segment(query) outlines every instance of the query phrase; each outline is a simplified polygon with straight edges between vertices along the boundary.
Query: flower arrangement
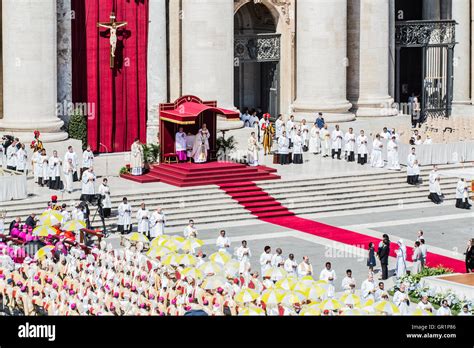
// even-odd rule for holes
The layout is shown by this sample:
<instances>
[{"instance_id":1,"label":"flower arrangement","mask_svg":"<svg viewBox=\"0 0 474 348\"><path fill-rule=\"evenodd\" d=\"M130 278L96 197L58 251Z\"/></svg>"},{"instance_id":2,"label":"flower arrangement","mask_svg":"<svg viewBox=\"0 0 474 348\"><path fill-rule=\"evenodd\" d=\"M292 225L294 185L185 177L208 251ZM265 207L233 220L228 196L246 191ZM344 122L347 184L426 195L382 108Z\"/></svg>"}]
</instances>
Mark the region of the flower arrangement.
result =
<instances>
[{"instance_id":1,"label":"flower arrangement","mask_svg":"<svg viewBox=\"0 0 474 348\"><path fill-rule=\"evenodd\" d=\"M453 292L450 290L443 292L438 292L434 289L426 286L422 286L420 282L422 278L427 277L453 273L451 269L438 266L434 268L425 268L418 274L408 274L402 277L397 280L392 291L393 292L399 289L400 285L403 283L405 284L410 297L418 301L423 295L427 295L430 303L437 307L441 306L442 300L447 300L452 311L456 312L460 312L464 305L468 305L469 311L474 310L474 300L469 300L465 298L461 299Z\"/></svg>"}]
</instances>

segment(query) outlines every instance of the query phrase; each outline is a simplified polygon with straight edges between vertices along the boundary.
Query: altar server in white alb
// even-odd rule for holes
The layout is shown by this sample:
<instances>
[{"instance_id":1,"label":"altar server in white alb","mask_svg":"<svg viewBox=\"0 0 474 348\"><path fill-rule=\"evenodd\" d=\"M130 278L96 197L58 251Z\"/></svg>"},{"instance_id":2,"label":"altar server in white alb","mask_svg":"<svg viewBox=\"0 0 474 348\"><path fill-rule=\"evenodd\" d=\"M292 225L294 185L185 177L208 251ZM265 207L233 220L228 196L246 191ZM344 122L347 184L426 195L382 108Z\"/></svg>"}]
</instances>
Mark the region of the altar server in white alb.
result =
<instances>
[{"instance_id":1,"label":"altar server in white alb","mask_svg":"<svg viewBox=\"0 0 474 348\"><path fill-rule=\"evenodd\" d=\"M98 192L102 197L102 201L103 211L104 218L109 218L111 214L111 210L112 206L110 188L108 184L108 179L104 177L103 181L99 187Z\"/></svg>"},{"instance_id":2,"label":"altar server in white alb","mask_svg":"<svg viewBox=\"0 0 474 348\"><path fill-rule=\"evenodd\" d=\"M42 187L47 184L49 177L48 157L45 149L42 149L38 164L39 166L38 172L39 174L38 180L38 184Z\"/></svg>"},{"instance_id":3,"label":"altar server in white alb","mask_svg":"<svg viewBox=\"0 0 474 348\"><path fill-rule=\"evenodd\" d=\"M291 115L289 120L286 123L286 130L287 136L290 142L290 148L294 147L293 146L293 138L296 132L296 126L294 121L294 117L295 116Z\"/></svg>"},{"instance_id":4,"label":"altar server in white alb","mask_svg":"<svg viewBox=\"0 0 474 348\"><path fill-rule=\"evenodd\" d=\"M349 128L349 131L346 133L344 138L345 142L345 156L348 162L354 162L355 160L356 137L353 132L353 128Z\"/></svg>"},{"instance_id":5,"label":"altar server in white alb","mask_svg":"<svg viewBox=\"0 0 474 348\"><path fill-rule=\"evenodd\" d=\"M331 139L332 143L331 142L332 152L332 156L333 160L335 156L337 153L337 159L339 160L341 159L342 145L343 134L341 130L340 132L339 125L336 125L331 135Z\"/></svg>"},{"instance_id":6,"label":"altar server in white alb","mask_svg":"<svg viewBox=\"0 0 474 348\"><path fill-rule=\"evenodd\" d=\"M275 122L275 138L278 142L278 139L282 136L284 127L284 122L282 119L282 115L280 114Z\"/></svg>"},{"instance_id":7,"label":"altar server in white alb","mask_svg":"<svg viewBox=\"0 0 474 348\"><path fill-rule=\"evenodd\" d=\"M53 156L50 157L48 161L49 170L50 174L49 184L49 188L53 190L60 190L61 188L61 182L60 178L61 174L61 169L62 161L59 159L58 154L56 150L53 151Z\"/></svg>"},{"instance_id":8,"label":"altar server in white alb","mask_svg":"<svg viewBox=\"0 0 474 348\"><path fill-rule=\"evenodd\" d=\"M86 149L83 153L82 159L81 178L83 173L83 172L93 166L94 162L94 155L92 151L91 152L91 147L89 144Z\"/></svg>"},{"instance_id":9,"label":"altar server in white alb","mask_svg":"<svg viewBox=\"0 0 474 348\"><path fill-rule=\"evenodd\" d=\"M440 190L439 180L439 175L437 170L437 166L435 165L430 173L429 178L429 194L428 198L434 203L437 204L441 204L442 200L438 193Z\"/></svg>"},{"instance_id":10,"label":"altar server in white alb","mask_svg":"<svg viewBox=\"0 0 474 348\"><path fill-rule=\"evenodd\" d=\"M380 139L380 135L378 134L377 134L373 142L371 157L371 167L379 168L383 168L384 166L384 162L382 156L383 144Z\"/></svg>"},{"instance_id":11,"label":"altar server in white alb","mask_svg":"<svg viewBox=\"0 0 474 348\"><path fill-rule=\"evenodd\" d=\"M157 208L152 214L150 218L150 234L151 238L155 238L164 234L164 230L166 222L166 218L164 213L162 209L161 208Z\"/></svg>"},{"instance_id":12,"label":"altar server in white alb","mask_svg":"<svg viewBox=\"0 0 474 348\"><path fill-rule=\"evenodd\" d=\"M64 160L63 163L68 163L69 159L73 160L72 161L73 166L74 170L73 175L73 180L74 182L79 181L79 179L77 173L77 169L79 168L79 164L77 155L72 146L69 146L64 156ZM89 164L88 169L90 166Z\"/></svg>"},{"instance_id":13,"label":"altar server in white alb","mask_svg":"<svg viewBox=\"0 0 474 348\"><path fill-rule=\"evenodd\" d=\"M363 165L367 163L368 151L368 146L367 148L368 140L368 139L363 129L362 131L361 129L360 134L357 138L357 143L358 163L362 165Z\"/></svg>"},{"instance_id":14,"label":"altar server in white alb","mask_svg":"<svg viewBox=\"0 0 474 348\"><path fill-rule=\"evenodd\" d=\"M256 133L252 132L248 140L248 165L251 166L258 166L259 164L259 148L258 141L256 137Z\"/></svg>"},{"instance_id":15,"label":"altar server in white alb","mask_svg":"<svg viewBox=\"0 0 474 348\"><path fill-rule=\"evenodd\" d=\"M35 182L39 183L39 177L42 177L42 169L41 156L41 152L39 151L37 151L33 153L32 160L31 159L32 163L33 173Z\"/></svg>"},{"instance_id":16,"label":"altar server in white alb","mask_svg":"<svg viewBox=\"0 0 474 348\"><path fill-rule=\"evenodd\" d=\"M456 197L455 195L456 201L456 208L465 209L470 209L472 205L469 202L469 191L466 183L464 178L460 178L457 184L456 191Z\"/></svg>"},{"instance_id":17,"label":"altar server in white alb","mask_svg":"<svg viewBox=\"0 0 474 348\"><path fill-rule=\"evenodd\" d=\"M16 158L16 154L18 150L17 145L16 147L17 143L16 138L10 146L9 145L6 151L6 159L7 169L12 170L16 170L16 162L17 164Z\"/></svg>"},{"instance_id":18,"label":"altar server in white alb","mask_svg":"<svg viewBox=\"0 0 474 348\"><path fill-rule=\"evenodd\" d=\"M242 275L248 274L250 270L251 264L250 265L251 252L250 248L248 248L246 240L243 240L240 247L236 249L235 254L237 258L240 263L239 268L239 273Z\"/></svg>"},{"instance_id":19,"label":"altar server in white alb","mask_svg":"<svg viewBox=\"0 0 474 348\"><path fill-rule=\"evenodd\" d=\"M85 171L84 172L81 179L82 183L81 201L87 201L91 202L95 193L95 184L96 176L94 172L94 169L95 168L91 167Z\"/></svg>"},{"instance_id":20,"label":"altar server in white alb","mask_svg":"<svg viewBox=\"0 0 474 348\"><path fill-rule=\"evenodd\" d=\"M400 164L399 163L399 159L398 150L399 148L396 137L394 134L388 142L387 147L387 157L388 167L386 167L390 170L397 170L397 171L401 170Z\"/></svg>"},{"instance_id":21,"label":"altar server in white alb","mask_svg":"<svg viewBox=\"0 0 474 348\"><path fill-rule=\"evenodd\" d=\"M124 197L118 208L118 231L122 234L126 234L132 232L132 222L131 218L132 214L132 210L131 206L128 202L128 198Z\"/></svg>"},{"instance_id":22,"label":"altar server in white alb","mask_svg":"<svg viewBox=\"0 0 474 348\"><path fill-rule=\"evenodd\" d=\"M149 215L150 215L148 209L146 209L145 203L141 203L141 205L137 212L136 216L137 220L137 231L149 237L150 227Z\"/></svg>"},{"instance_id":23,"label":"altar server in white alb","mask_svg":"<svg viewBox=\"0 0 474 348\"><path fill-rule=\"evenodd\" d=\"M65 191L67 191L70 195L73 191L73 176L75 169L72 158L68 158L66 163L64 164L63 169L64 176L65 180Z\"/></svg>"},{"instance_id":24,"label":"altar server in white alb","mask_svg":"<svg viewBox=\"0 0 474 348\"><path fill-rule=\"evenodd\" d=\"M19 148L16 153L16 170L19 172L25 173L27 168L27 155L24 144L20 144Z\"/></svg>"},{"instance_id":25,"label":"altar server in white alb","mask_svg":"<svg viewBox=\"0 0 474 348\"><path fill-rule=\"evenodd\" d=\"M303 164L303 140L300 129L298 130L294 136L293 139L293 163L296 164Z\"/></svg>"},{"instance_id":26,"label":"altar server in white alb","mask_svg":"<svg viewBox=\"0 0 474 348\"><path fill-rule=\"evenodd\" d=\"M328 129L328 125L326 123L323 128L320 130L321 148L322 157L329 157L330 153L330 140L331 136Z\"/></svg>"},{"instance_id":27,"label":"altar server in white alb","mask_svg":"<svg viewBox=\"0 0 474 348\"><path fill-rule=\"evenodd\" d=\"M286 131L282 131L284 132L282 134L278 140L278 147L279 163L280 165L284 165L289 164L289 147L290 143L288 138L287 137Z\"/></svg>"},{"instance_id":28,"label":"altar server in white alb","mask_svg":"<svg viewBox=\"0 0 474 348\"><path fill-rule=\"evenodd\" d=\"M175 147L176 153L180 162L184 162L187 161L187 137L183 127L179 127L179 131L176 133L175 140Z\"/></svg>"},{"instance_id":29,"label":"altar server in white alb","mask_svg":"<svg viewBox=\"0 0 474 348\"><path fill-rule=\"evenodd\" d=\"M261 255L259 260L261 268L261 275L263 276L266 271L271 268L271 263L273 255L271 253L271 247L269 246L265 246L264 251Z\"/></svg>"},{"instance_id":30,"label":"altar server in white alb","mask_svg":"<svg viewBox=\"0 0 474 348\"><path fill-rule=\"evenodd\" d=\"M327 297L331 298L334 297L335 291L334 281L336 280L336 275L335 271L331 269L331 263L326 261L325 268L321 271L319 279L327 281L329 285L328 288Z\"/></svg>"},{"instance_id":31,"label":"altar server in white alb","mask_svg":"<svg viewBox=\"0 0 474 348\"><path fill-rule=\"evenodd\" d=\"M231 244L230 240L226 235L226 234L225 230L221 230L218 237L216 241L216 246L218 250L218 251L225 252L229 253Z\"/></svg>"},{"instance_id":32,"label":"altar server in white alb","mask_svg":"<svg viewBox=\"0 0 474 348\"><path fill-rule=\"evenodd\" d=\"M416 150L414 147L411 149L411 153L408 155L407 162L407 183L411 185L417 185L419 180L420 170L418 163L418 160L416 154Z\"/></svg>"},{"instance_id":33,"label":"altar server in white alb","mask_svg":"<svg viewBox=\"0 0 474 348\"><path fill-rule=\"evenodd\" d=\"M320 129L315 123L310 130L309 145L309 152L314 153L312 154L317 154L320 152L321 148Z\"/></svg>"}]
</instances>

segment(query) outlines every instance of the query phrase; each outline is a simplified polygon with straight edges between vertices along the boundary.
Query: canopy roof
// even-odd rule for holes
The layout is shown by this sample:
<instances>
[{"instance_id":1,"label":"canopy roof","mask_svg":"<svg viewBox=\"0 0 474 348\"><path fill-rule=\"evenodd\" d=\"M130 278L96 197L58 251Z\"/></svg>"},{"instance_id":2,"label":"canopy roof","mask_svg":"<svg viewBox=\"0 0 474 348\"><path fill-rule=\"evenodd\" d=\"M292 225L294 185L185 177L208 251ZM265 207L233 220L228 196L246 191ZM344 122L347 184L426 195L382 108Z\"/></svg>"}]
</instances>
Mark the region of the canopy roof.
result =
<instances>
[{"instance_id":1,"label":"canopy roof","mask_svg":"<svg viewBox=\"0 0 474 348\"><path fill-rule=\"evenodd\" d=\"M205 111L210 111L224 116L230 120L239 120L240 116L238 112L217 107L217 101L203 101L197 97L193 96L183 96L174 103L166 104L160 104L160 120L166 121L178 124L195 124L196 119Z\"/></svg>"}]
</instances>

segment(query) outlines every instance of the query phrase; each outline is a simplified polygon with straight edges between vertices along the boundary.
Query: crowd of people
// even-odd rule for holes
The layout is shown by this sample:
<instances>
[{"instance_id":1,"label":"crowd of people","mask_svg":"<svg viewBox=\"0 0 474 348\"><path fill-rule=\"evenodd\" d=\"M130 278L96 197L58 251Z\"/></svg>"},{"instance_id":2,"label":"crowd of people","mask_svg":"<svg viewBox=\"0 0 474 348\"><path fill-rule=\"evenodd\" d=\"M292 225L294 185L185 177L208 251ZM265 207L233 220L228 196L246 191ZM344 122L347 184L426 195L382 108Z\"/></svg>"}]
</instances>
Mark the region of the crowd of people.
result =
<instances>
[{"instance_id":1,"label":"crowd of people","mask_svg":"<svg viewBox=\"0 0 474 348\"><path fill-rule=\"evenodd\" d=\"M452 315L447 301L437 310L429 303L427 295L423 294L418 305L410 303L406 285L402 284L391 297L383 281L377 283L374 276L375 258L377 254L382 268L382 280L387 279L387 267L390 242L387 235L375 252L372 242L369 248L368 275L359 288L351 270L347 269L341 281L342 292L336 292L337 273L327 261L320 272L315 273L308 257L303 255L301 262L297 262L293 253L286 260L280 247L273 254L271 246L266 246L259 258L260 270L254 269L251 264L252 251L244 239L238 248L231 249L231 242L224 229L220 231L215 243L215 252L208 257L202 251L203 242L197 239L199 233L191 220L181 236L160 235L150 242L126 242L123 248L115 249L104 241L85 247L74 241L73 231L70 243L65 243L64 239L42 238L43 245L51 246L44 254L23 254L22 258L17 257L20 250L7 242L4 235L0 244L0 314L7 315L88 315L94 316L119 315L210 315L214 316L231 315L384 315L413 314L415 310L441 315ZM427 253L421 230L415 245L412 272L416 273L424 267ZM396 276L401 278L407 271L404 241L398 241ZM472 308L465 306L459 315L471 315Z\"/></svg>"}]
</instances>

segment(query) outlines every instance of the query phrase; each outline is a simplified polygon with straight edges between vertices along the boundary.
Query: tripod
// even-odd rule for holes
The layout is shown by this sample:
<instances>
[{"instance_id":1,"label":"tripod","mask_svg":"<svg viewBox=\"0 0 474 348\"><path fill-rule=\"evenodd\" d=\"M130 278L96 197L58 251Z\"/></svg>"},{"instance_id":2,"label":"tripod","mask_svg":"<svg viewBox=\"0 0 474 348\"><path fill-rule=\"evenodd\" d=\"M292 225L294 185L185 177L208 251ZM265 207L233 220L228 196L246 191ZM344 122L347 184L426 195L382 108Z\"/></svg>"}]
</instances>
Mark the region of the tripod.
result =
<instances>
[{"instance_id":1,"label":"tripod","mask_svg":"<svg viewBox=\"0 0 474 348\"><path fill-rule=\"evenodd\" d=\"M107 233L106 227L105 220L102 203L101 199L99 199L97 205L97 209L92 219L91 224L94 222L97 215L98 214L101 220L103 229L103 233L106 238L108 236Z\"/></svg>"}]
</instances>

